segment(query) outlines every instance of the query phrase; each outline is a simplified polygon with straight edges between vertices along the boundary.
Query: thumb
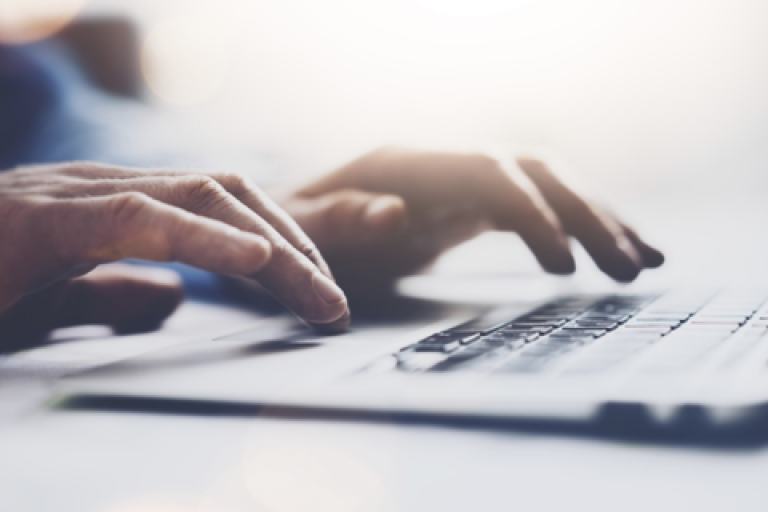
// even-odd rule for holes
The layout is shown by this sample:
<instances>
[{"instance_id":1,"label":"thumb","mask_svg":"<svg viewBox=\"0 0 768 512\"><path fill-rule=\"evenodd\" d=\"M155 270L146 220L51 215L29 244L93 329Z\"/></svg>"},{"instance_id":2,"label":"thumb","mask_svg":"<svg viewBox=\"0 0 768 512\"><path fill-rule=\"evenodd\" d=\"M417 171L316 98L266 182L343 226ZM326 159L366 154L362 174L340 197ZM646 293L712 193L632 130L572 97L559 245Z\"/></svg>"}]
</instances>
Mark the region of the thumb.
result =
<instances>
[{"instance_id":1,"label":"thumb","mask_svg":"<svg viewBox=\"0 0 768 512\"><path fill-rule=\"evenodd\" d=\"M402 232L406 227L408 215L404 200L398 196L386 194L375 194L353 189L345 189L314 197L297 199L291 210L293 216L322 252L331 252L337 250L371 245L388 240Z\"/></svg>"},{"instance_id":2,"label":"thumb","mask_svg":"<svg viewBox=\"0 0 768 512\"><path fill-rule=\"evenodd\" d=\"M159 268L139 267L127 265L111 265L100 267L83 277L72 280L67 288L53 319L54 327L65 327L78 325L97 324L112 326L118 333L135 333L156 329L178 307L183 297L183 290L179 276L175 272Z\"/></svg>"},{"instance_id":3,"label":"thumb","mask_svg":"<svg viewBox=\"0 0 768 512\"><path fill-rule=\"evenodd\" d=\"M43 340L55 328L94 324L111 326L119 333L130 333L143 332L157 328L179 305L183 297L183 290L178 275L174 272L162 269L121 265L110 265L98 268L85 276L56 284L22 299L0 317L0 350L15 350Z\"/></svg>"}]
</instances>

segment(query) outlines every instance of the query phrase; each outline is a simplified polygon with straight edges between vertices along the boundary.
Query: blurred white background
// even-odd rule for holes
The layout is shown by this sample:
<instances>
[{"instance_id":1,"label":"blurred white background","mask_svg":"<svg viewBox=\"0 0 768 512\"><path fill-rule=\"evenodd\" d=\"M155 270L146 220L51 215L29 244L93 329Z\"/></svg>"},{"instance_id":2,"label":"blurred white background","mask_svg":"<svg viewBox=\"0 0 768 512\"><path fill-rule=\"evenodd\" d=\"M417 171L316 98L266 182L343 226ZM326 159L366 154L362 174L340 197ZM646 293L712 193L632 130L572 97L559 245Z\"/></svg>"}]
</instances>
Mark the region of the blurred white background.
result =
<instances>
[{"instance_id":1,"label":"blurred white background","mask_svg":"<svg viewBox=\"0 0 768 512\"><path fill-rule=\"evenodd\" d=\"M216 0L90 0L85 11L92 13L128 13L140 23L145 44L145 70L156 100L196 119L228 138L287 158L293 168L303 171L322 170L380 144L399 143L414 145L470 147L489 144L525 150L552 151L607 189L649 193L672 181L702 185L704 175L717 181L768 167L768 1L757 0Z\"/></svg>"},{"instance_id":2,"label":"blurred white background","mask_svg":"<svg viewBox=\"0 0 768 512\"><path fill-rule=\"evenodd\" d=\"M24 13L58 12L63 19L79 9L81 15L126 15L138 22L142 47L142 66L149 100L232 146L242 146L281 162L283 171L306 174L327 171L363 152L387 144L464 149L491 147L546 155L573 168L627 217L675 257L666 270L696 274L728 261L746 273L763 269L768 247L757 220L767 215L768 165L768 0L215 0L0 0L0 33L23 25ZM482 271L506 268L511 250L486 251ZM476 257L465 256L466 268L478 268ZM530 256L519 256L533 271L538 270Z\"/></svg>"}]
</instances>

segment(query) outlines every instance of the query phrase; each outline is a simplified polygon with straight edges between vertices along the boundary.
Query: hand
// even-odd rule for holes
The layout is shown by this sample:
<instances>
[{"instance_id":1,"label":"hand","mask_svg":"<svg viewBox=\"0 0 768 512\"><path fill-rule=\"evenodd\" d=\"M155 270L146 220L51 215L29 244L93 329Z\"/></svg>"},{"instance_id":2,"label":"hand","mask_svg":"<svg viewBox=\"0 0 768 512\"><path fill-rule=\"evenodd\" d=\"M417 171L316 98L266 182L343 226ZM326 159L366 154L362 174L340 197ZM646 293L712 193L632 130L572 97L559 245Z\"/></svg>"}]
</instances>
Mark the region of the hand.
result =
<instances>
[{"instance_id":1,"label":"hand","mask_svg":"<svg viewBox=\"0 0 768 512\"><path fill-rule=\"evenodd\" d=\"M625 282L634 280L643 268L659 267L663 262L663 255L645 242L631 229L611 214L576 194L555 177L542 162L524 159L506 168L493 158L480 154L421 153L402 150L385 149L368 154L322 179L284 195L280 202L318 246L346 291L369 290L390 284L394 279L423 267L445 250L488 229L513 231L519 234L545 270L559 274L573 273L575 266L567 237L572 236L582 244L602 271L617 280Z\"/></svg>"},{"instance_id":2,"label":"hand","mask_svg":"<svg viewBox=\"0 0 768 512\"><path fill-rule=\"evenodd\" d=\"M45 329L87 321L104 321L122 329L144 323L135 315L121 316L110 308L121 308L118 291L127 287L148 306L155 296L164 306L153 312L147 307L138 312L154 315L153 325L171 312L179 300L178 284L155 276L143 280L135 272L86 275L98 265L129 258L157 261L178 261L206 270L232 276L247 276L257 281L310 325L332 331L346 328L350 318L344 294L332 281L328 267L311 241L285 212L279 209L265 194L240 176L225 174L198 174L170 171L143 171L81 163L25 168L0 174L0 345L11 338L20 339L40 330L41 318L49 318ZM39 310L42 304L55 311Z\"/></svg>"}]
</instances>

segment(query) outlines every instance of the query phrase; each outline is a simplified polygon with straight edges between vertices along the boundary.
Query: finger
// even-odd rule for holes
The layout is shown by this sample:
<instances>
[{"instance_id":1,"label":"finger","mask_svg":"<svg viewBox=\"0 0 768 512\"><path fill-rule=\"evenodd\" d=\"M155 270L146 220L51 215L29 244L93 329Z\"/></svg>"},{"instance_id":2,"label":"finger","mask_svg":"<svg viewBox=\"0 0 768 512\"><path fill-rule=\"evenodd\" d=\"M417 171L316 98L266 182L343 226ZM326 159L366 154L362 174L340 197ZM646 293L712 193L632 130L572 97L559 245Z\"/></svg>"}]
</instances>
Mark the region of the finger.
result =
<instances>
[{"instance_id":1,"label":"finger","mask_svg":"<svg viewBox=\"0 0 768 512\"><path fill-rule=\"evenodd\" d=\"M332 274L330 268L312 240L299 226L294 219L281 208L266 194L244 177L236 174L210 174L209 176L222 186L229 193L247 207L259 215L271 226L290 244L317 266L323 274L332 279Z\"/></svg>"},{"instance_id":2,"label":"finger","mask_svg":"<svg viewBox=\"0 0 768 512\"><path fill-rule=\"evenodd\" d=\"M636 279L643 266L643 259L620 225L608 216L602 214L558 180L542 162L522 158L519 162L520 167L533 182L560 219L566 231L578 240L603 272L619 281L628 282Z\"/></svg>"},{"instance_id":3,"label":"finger","mask_svg":"<svg viewBox=\"0 0 768 512\"><path fill-rule=\"evenodd\" d=\"M632 229L623 224L621 224L625 235L637 250L641 257L646 268L657 268L663 265L665 258L662 252L647 243Z\"/></svg>"},{"instance_id":4,"label":"finger","mask_svg":"<svg viewBox=\"0 0 768 512\"><path fill-rule=\"evenodd\" d=\"M575 271L575 263L569 245L557 216L551 209L538 191L522 173L516 173L514 169L503 170L491 159L484 168L488 170L480 175L478 196L489 199L488 205L499 229L516 231L530 249L541 265L547 271L560 274L569 274Z\"/></svg>"},{"instance_id":5,"label":"finger","mask_svg":"<svg viewBox=\"0 0 768 512\"><path fill-rule=\"evenodd\" d=\"M328 277L332 278L331 271L320 252L294 220L248 179L237 174L188 172L169 169L145 170L115 167L89 163L68 167L63 172L68 175L82 178L88 183L89 181L97 194L99 190L113 193L117 190L133 189L136 180L149 179L156 179L160 177L188 179L187 187L180 187L196 198L201 195L205 195L211 191L210 183L205 183L205 179L213 180L231 195L258 215L297 250L303 254ZM94 176L101 181L93 181ZM172 200L171 204L178 203Z\"/></svg>"},{"instance_id":6,"label":"finger","mask_svg":"<svg viewBox=\"0 0 768 512\"><path fill-rule=\"evenodd\" d=\"M145 177L108 183L100 182L87 186L86 190L97 192L102 189L111 190L137 190L164 204L169 204L190 212L217 220L245 231L258 234L268 241L272 249L271 258L262 271L243 274L254 277L290 309L310 324L328 324L349 315L344 294L326 273L321 272L307 255L318 251L302 231L305 251L301 251L283 237L268 222L235 198L212 178L204 175L182 175L169 177Z\"/></svg>"},{"instance_id":7,"label":"finger","mask_svg":"<svg viewBox=\"0 0 768 512\"><path fill-rule=\"evenodd\" d=\"M610 225L625 238L629 241L634 251L639 257L639 259L645 268L657 268L663 265L665 259L663 253L654 247L650 245L622 220L612 211L603 207L599 212L603 218L609 219Z\"/></svg>"},{"instance_id":8,"label":"finger","mask_svg":"<svg viewBox=\"0 0 768 512\"><path fill-rule=\"evenodd\" d=\"M54 329L80 325L107 325L122 333L144 332L157 328L177 308L183 296L180 278L173 272L162 269L137 268L125 265L111 265L102 267L81 278L59 282L39 292L24 297L0 317L0 338L3 342L0 350L7 351L18 350L40 342Z\"/></svg>"},{"instance_id":9,"label":"finger","mask_svg":"<svg viewBox=\"0 0 768 512\"><path fill-rule=\"evenodd\" d=\"M52 323L54 328L88 324L107 325L112 327L119 333L134 333L151 331L159 327L165 319L174 312L183 299L183 288L179 276L173 271L157 268L137 267L126 265L110 265L100 267L84 277L71 280L61 301L61 306L52 319Z\"/></svg>"},{"instance_id":10,"label":"finger","mask_svg":"<svg viewBox=\"0 0 768 512\"><path fill-rule=\"evenodd\" d=\"M295 217L300 220L309 237L321 242L320 251L331 253L341 249L358 248L391 240L395 236L403 232L406 226L408 218L404 201L397 196L377 194L348 189L336 191L316 197L295 199L292 210Z\"/></svg>"},{"instance_id":11,"label":"finger","mask_svg":"<svg viewBox=\"0 0 768 512\"><path fill-rule=\"evenodd\" d=\"M246 232L219 221L198 216L155 200L136 191L107 197L49 202L42 205L35 214L42 217L38 225L49 226L48 238L53 255L68 268L75 268L85 264L97 264L134 258L156 261L178 261L209 271L234 275L244 275L256 272L270 262L271 246L263 237ZM66 222L52 223L50 219L65 218Z\"/></svg>"}]
</instances>

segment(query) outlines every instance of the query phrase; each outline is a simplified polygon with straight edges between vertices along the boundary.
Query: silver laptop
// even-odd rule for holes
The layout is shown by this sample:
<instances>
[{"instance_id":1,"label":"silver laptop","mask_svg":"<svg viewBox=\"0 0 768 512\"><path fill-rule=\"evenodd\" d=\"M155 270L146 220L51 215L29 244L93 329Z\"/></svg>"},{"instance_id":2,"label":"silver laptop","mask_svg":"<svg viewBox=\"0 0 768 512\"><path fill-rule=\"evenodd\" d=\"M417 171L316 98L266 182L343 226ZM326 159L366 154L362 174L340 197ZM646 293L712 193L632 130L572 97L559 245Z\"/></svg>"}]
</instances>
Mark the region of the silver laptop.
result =
<instances>
[{"instance_id":1,"label":"silver laptop","mask_svg":"<svg viewBox=\"0 0 768 512\"><path fill-rule=\"evenodd\" d=\"M319 337L288 316L268 318L243 331L193 341L65 378L60 389L67 396L152 399L302 408L321 410L526 421L609 423L672 429L696 423L696 429L724 431L757 424L768 401L768 337L768 289L683 289L679 291L561 295L533 302L524 301L491 308L461 307L431 307L426 303L405 299L397 320L371 321L340 337Z\"/></svg>"}]
</instances>

